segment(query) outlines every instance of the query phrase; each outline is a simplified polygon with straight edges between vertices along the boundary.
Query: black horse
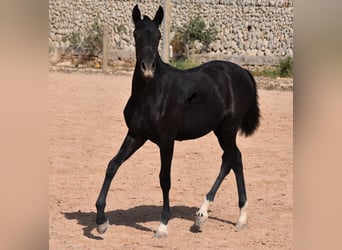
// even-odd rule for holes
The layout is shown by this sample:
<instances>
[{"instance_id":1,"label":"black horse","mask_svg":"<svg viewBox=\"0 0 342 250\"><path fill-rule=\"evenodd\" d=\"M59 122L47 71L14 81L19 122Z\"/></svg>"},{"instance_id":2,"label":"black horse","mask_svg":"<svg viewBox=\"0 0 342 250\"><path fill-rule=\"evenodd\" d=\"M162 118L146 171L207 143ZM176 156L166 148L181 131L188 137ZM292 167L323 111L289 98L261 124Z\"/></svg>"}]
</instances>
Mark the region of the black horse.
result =
<instances>
[{"instance_id":1,"label":"black horse","mask_svg":"<svg viewBox=\"0 0 342 250\"><path fill-rule=\"evenodd\" d=\"M131 95L124 110L124 115L128 130L126 137L118 153L108 164L103 185L96 203L97 213L96 223L98 232L104 234L109 224L104 212L108 190L112 180L121 164L127 159L148 140L158 145L160 149L161 167L159 176L163 197L163 206L160 225L154 237L167 237L167 225L171 216L169 202L169 192L171 184L170 175L171 164L175 140L185 140L198 138L213 130L223 151L221 170L211 189L206 196L202 205L196 215L195 226L200 227L208 218L208 207L213 201L216 193L225 176L233 169L237 183L240 213L236 227L243 227L247 222L247 200L244 180L241 154L236 144L236 136L239 131L246 136L253 135L259 124L259 112L256 82L249 71L233 63L221 61L213 61L189 70L182 71L163 63L158 52L158 47L161 36L159 28L163 18L163 8L159 8L153 20L146 16L141 19L141 14L137 4L133 10L133 20L135 25L134 36L136 47L136 64L133 77Z\"/></svg>"}]
</instances>

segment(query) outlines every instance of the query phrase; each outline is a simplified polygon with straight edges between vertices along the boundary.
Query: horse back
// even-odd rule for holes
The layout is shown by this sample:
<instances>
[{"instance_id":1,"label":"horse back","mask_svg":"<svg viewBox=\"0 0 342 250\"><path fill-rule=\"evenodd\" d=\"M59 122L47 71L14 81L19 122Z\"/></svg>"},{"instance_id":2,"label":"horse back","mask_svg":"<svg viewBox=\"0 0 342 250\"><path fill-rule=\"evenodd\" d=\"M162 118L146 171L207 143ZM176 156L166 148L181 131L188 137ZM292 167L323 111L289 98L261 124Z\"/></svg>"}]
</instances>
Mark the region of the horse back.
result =
<instances>
[{"instance_id":1,"label":"horse back","mask_svg":"<svg viewBox=\"0 0 342 250\"><path fill-rule=\"evenodd\" d=\"M250 77L245 69L233 63L222 61L213 61L189 70L173 72L165 75L165 81L169 86L172 93L167 96L178 96L178 103L170 102L164 106L168 107L181 106L181 120L177 135L179 140L196 138L206 134L215 128L223 119L227 119L234 123L238 124L242 119L247 110L253 96L253 87L250 81ZM169 102L166 98L165 102Z\"/></svg>"}]
</instances>

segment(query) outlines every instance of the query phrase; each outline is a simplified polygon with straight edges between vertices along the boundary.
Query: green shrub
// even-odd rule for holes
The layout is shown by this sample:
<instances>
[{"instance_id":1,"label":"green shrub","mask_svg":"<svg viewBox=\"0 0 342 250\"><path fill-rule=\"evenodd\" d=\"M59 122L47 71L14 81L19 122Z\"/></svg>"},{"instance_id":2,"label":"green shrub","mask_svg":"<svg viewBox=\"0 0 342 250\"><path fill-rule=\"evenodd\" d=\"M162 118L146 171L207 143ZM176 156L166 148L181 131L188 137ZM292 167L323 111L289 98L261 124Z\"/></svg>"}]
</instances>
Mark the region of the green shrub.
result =
<instances>
[{"instance_id":1,"label":"green shrub","mask_svg":"<svg viewBox=\"0 0 342 250\"><path fill-rule=\"evenodd\" d=\"M280 77L293 77L293 58L290 56L287 57L279 61L279 64L274 68L264 68L263 70L254 72L252 73L256 76L261 76L273 78Z\"/></svg>"},{"instance_id":2,"label":"green shrub","mask_svg":"<svg viewBox=\"0 0 342 250\"><path fill-rule=\"evenodd\" d=\"M208 49L209 45L212 41L216 39L217 35L217 30L214 26L214 24L210 24L208 28L207 28L205 23L203 19L198 15L197 16L190 18L189 22L182 27L176 28L176 33L171 43L173 46L175 51L176 57L188 58L190 53L189 52L193 46L196 40L204 45L202 50L206 51ZM202 51L197 51L200 52Z\"/></svg>"},{"instance_id":3,"label":"green shrub","mask_svg":"<svg viewBox=\"0 0 342 250\"><path fill-rule=\"evenodd\" d=\"M253 72L253 75L256 76L260 76L272 78L276 78L280 76L279 68L277 67L275 68L265 68L260 71L257 71Z\"/></svg>"},{"instance_id":4,"label":"green shrub","mask_svg":"<svg viewBox=\"0 0 342 250\"><path fill-rule=\"evenodd\" d=\"M284 59L280 61L279 65L280 75L282 77L293 77L293 58L290 56L289 56Z\"/></svg>"},{"instance_id":5,"label":"green shrub","mask_svg":"<svg viewBox=\"0 0 342 250\"><path fill-rule=\"evenodd\" d=\"M198 64L192 60L187 59L185 60L177 60L173 62L171 62L171 65L179 69L185 70L186 69L192 68L198 66Z\"/></svg>"},{"instance_id":6,"label":"green shrub","mask_svg":"<svg viewBox=\"0 0 342 250\"><path fill-rule=\"evenodd\" d=\"M102 51L103 47L103 29L96 20L91 26L87 33L86 34L83 45L86 50L87 50L89 54L95 56L95 55L99 55Z\"/></svg>"},{"instance_id":7,"label":"green shrub","mask_svg":"<svg viewBox=\"0 0 342 250\"><path fill-rule=\"evenodd\" d=\"M78 49L81 45L82 43L80 34L75 32L72 32L71 34L67 36L62 39L64 42L68 40L70 44L67 49L67 53L71 53L69 52L72 50Z\"/></svg>"},{"instance_id":8,"label":"green shrub","mask_svg":"<svg viewBox=\"0 0 342 250\"><path fill-rule=\"evenodd\" d=\"M69 41L69 45L66 50L67 55L68 54L75 50L80 51L84 55L93 56L97 56L102 52L103 40L103 30L99 23L95 20L91 25L86 31L83 35L84 39L82 41L81 34L78 32L73 32L63 38L63 42Z\"/></svg>"}]
</instances>

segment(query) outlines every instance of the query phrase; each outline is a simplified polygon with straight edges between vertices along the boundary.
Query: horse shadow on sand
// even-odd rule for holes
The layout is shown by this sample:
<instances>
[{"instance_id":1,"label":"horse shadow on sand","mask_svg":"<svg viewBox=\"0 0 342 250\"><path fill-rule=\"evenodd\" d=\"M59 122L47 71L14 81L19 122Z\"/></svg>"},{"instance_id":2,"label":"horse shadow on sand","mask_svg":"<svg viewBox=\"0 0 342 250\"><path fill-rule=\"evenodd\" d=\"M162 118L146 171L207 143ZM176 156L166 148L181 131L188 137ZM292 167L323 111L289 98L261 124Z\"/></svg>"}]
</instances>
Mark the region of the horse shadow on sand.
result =
<instances>
[{"instance_id":1,"label":"horse shadow on sand","mask_svg":"<svg viewBox=\"0 0 342 250\"><path fill-rule=\"evenodd\" d=\"M162 206L148 205L141 205L125 210L118 209L120 210L110 211L106 212L106 216L109 220L110 225L126 226L134 228L140 230L144 231L155 232L154 230L145 226L141 225L141 223L156 221L160 221L161 216ZM104 239L100 236L93 234L93 232L96 227L95 218L96 220L96 212L88 212L78 211L76 212L67 212L63 213L66 219L71 220L76 220L78 224L83 226L83 235L91 239L100 240ZM172 218L179 218L187 220L194 221L195 219L195 213L198 209L197 207L177 206L171 207L172 214ZM192 225L189 229L192 233L197 233L202 232L196 227ZM217 218L209 216L209 219L212 219L224 222L230 224L234 224L233 222L227 221Z\"/></svg>"}]
</instances>

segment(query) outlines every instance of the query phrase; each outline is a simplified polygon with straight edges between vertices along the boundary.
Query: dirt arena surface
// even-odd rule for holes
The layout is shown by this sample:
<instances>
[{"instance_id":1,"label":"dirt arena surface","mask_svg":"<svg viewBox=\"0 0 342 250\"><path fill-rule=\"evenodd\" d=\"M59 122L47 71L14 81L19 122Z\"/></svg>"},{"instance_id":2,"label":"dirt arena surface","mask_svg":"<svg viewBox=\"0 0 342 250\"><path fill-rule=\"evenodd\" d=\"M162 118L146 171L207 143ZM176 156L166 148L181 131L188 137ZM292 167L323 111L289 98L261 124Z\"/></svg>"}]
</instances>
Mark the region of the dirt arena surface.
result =
<instances>
[{"instance_id":1,"label":"dirt arena surface","mask_svg":"<svg viewBox=\"0 0 342 250\"><path fill-rule=\"evenodd\" d=\"M191 232L195 214L219 173L222 152L213 133L192 141L176 142L172 168L172 185L170 193L170 201L172 216L168 227L169 235L167 239L156 239L152 237L159 224L162 206L162 196L159 184L159 151L157 146L149 141L121 166L112 183L107 199L106 213L111 225L105 234L99 235L96 231L95 217L96 213L95 203L102 184L107 164L118 150L127 131L123 116L123 109L130 94L131 75L112 75L50 72L49 78L49 249L293 249L293 93L289 91L259 90L259 99L262 118L260 127L252 137L238 137L238 144L242 153L248 201L248 227L238 231L234 226L239 215L237 191L234 173L228 175L218 191L214 203L210 208L209 219L199 234Z\"/></svg>"}]
</instances>

